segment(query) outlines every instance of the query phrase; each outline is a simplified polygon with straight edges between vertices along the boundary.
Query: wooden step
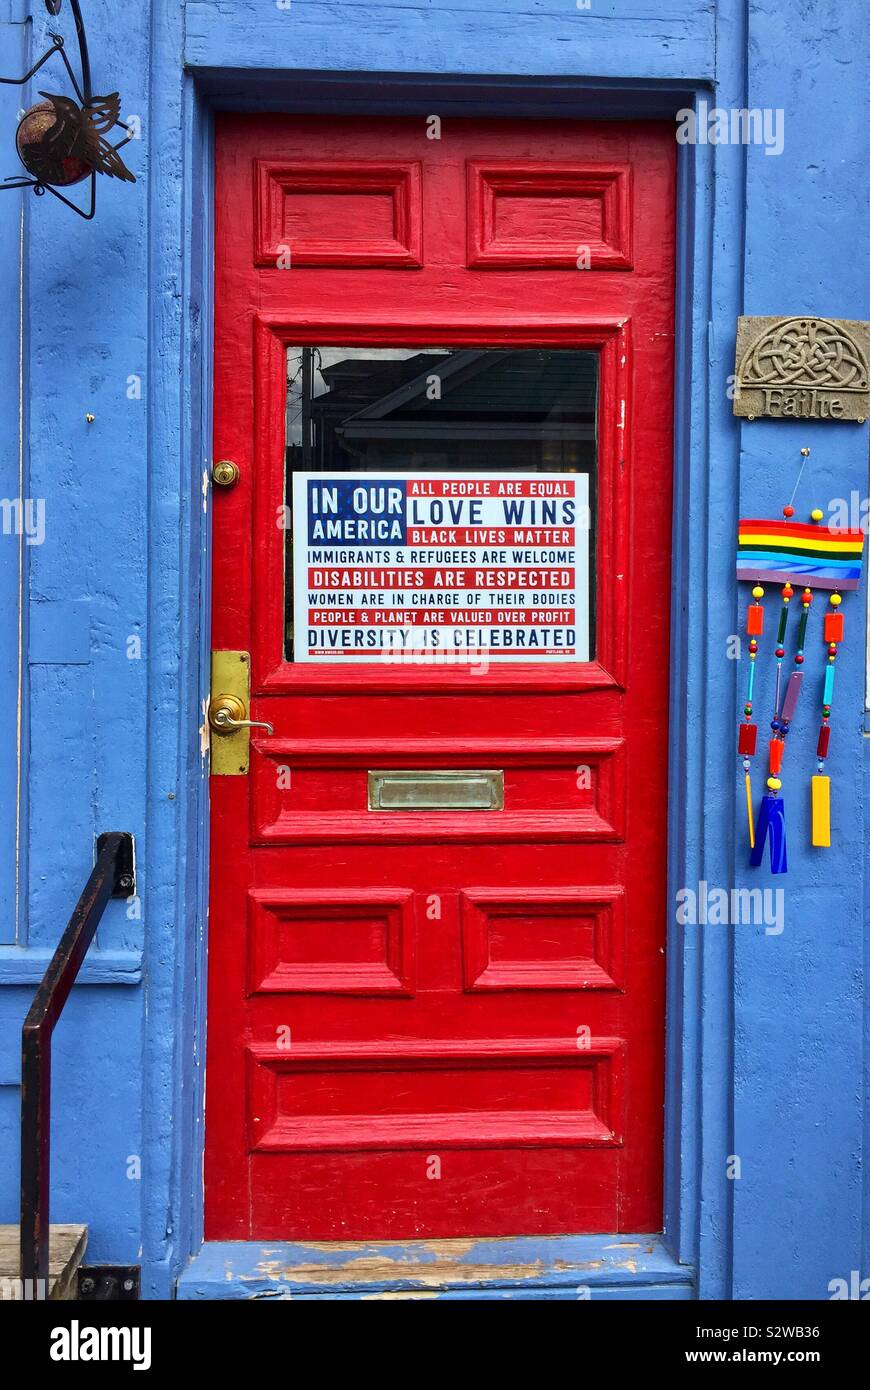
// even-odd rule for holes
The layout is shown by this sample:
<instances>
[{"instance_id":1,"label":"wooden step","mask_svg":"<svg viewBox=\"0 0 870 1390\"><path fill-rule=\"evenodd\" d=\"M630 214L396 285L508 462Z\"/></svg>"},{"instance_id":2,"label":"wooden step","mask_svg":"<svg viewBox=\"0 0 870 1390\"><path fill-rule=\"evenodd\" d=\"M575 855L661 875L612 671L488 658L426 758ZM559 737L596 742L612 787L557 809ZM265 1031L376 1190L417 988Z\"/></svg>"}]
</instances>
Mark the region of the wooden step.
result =
<instances>
[{"instance_id":1,"label":"wooden step","mask_svg":"<svg viewBox=\"0 0 870 1390\"><path fill-rule=\"evenodd\" d=\"M50 1229L49 1260L49 1297L53 1300L74 1300L77 1295L76 1273L84 1255L87 1243L87 1227L83 1225L52 1225ZM14 1225L0 1225L0 1300L23 1298L20 1277L19 1227Z\"/></svg>"}]
</instances>

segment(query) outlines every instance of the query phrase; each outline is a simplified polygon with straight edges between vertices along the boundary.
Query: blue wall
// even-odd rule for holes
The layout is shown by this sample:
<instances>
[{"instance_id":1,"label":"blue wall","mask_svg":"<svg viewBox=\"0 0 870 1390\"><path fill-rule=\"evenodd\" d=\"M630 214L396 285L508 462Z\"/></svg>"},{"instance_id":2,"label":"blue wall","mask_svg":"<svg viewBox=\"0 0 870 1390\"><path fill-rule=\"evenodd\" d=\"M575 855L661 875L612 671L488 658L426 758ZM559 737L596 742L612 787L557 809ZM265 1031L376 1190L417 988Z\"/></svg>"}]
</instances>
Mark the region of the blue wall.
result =
<instances>
[{"instance_id":1,"label":"blue wall","mask_svg":"<svg viewBox=\"0 0 870 1390\"><path fill-rule=\"evenodd\" d=\"M861 319L870 306L870 215L864 187L870 108L866 79L870 33L859 6L784 0L593 0L588 12L565 0L298 0L285 11L263 0L154 0L149 8L84 0L97 90L118 87L143 136L127 148L136 186L101 184L96 222L84 224L49 197L0 194L0 496L46 499L46 540L37 547L0 534L0 689L8 734L0 743L0 1222L17 1219L17 1029L91 860L93 835L108 828L136 834L141 904L112 904L56 1039L54 1219L89 1223L93 1260L143 1262L147 1292L163 1295L199 1236L206 804L198 735L208 647L207 530L201 487L209 449L209 112L212 104L309 108L668 114L699 93L721 105L784 108L785 150L776 158L755 147L686 147L681 151L675 582L671 860L672 885L746 883L734 751L738 674L725 656L727 637L740 629L730 550L738 511L777 514L802 444L813 449L798 511L867 489L867 427L735 422L726 392L737 314L808 312ZM697 1271L702 1297L824 1299L830 1280L870 1266L861 1245L862 1063L867 1054L863 991L863 601L848 601L830 767L840 813L837 845L826 855L800 849L794 835L781 937L748 927L670 930L668 1240ZM49 19L37 0L0 0L0 66L6 74L40 51ZM2 176L16 172L11 137L22 91L0 86L0 130L8 133ZM801 782L813 735L807 711L801 738ZM740 1156L742 1177L727 1180L728 1155Z\"/></svg>"}]
</instances>

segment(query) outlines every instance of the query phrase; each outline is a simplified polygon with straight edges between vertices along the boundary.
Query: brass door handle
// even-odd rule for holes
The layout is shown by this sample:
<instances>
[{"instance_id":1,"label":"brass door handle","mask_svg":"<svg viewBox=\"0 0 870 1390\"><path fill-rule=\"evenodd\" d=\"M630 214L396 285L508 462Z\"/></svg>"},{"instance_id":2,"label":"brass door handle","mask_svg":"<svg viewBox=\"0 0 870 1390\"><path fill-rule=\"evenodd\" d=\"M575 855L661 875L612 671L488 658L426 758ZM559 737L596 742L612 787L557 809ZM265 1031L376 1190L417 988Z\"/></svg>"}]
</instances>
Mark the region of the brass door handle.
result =
<instances>
[{"instance_id":1,"label":"brass door handle","mask_svg":"<svg viewBox=\"0 0 870 1390\"><path fill-rule=\"evenodd\" d=\"M230 735L244 728L260 728L266 730L269 735L274 735L274 728L270 723L263 721L254 721L246 718L247 712L244 702L234 695L222 694L212 698L209 708L209 723L217 734Z\"/></svg>"}]
</instances>

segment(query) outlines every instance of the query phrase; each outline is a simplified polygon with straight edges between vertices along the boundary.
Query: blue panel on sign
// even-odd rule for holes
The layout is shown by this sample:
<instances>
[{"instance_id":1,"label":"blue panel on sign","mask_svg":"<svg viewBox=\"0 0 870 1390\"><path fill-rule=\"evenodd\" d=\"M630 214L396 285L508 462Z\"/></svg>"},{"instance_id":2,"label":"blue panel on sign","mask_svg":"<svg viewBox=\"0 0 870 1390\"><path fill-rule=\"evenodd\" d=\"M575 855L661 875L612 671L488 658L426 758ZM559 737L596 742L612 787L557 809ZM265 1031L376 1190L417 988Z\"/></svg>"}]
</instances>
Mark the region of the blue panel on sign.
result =
<instances>
[{"instance_id":1,"label":"blue panel on sign","mask_svg":"<svg viewBox=\"0 0 870 1390\"><path fill-rule=\"evenodd\" d=\"M366 542L390 545L403 545L406 541L405 518L406 486L405 481L368 479L333 479L308 481L308 544Z\"/></svg>"}]
</instances>

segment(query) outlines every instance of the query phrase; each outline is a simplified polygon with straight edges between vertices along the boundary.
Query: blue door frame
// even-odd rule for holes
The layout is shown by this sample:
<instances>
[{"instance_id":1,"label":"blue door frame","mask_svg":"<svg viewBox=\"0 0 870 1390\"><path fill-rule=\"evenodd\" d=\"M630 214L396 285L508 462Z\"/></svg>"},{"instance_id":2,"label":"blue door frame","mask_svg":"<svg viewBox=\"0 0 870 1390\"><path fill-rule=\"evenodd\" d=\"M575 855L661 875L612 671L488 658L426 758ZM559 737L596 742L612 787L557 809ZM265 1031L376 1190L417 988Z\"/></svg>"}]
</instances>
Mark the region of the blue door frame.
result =
<instances>
[{"instance_id":1,"label":"blue door frame","mask_svg":"<svg viewBox=\"0 0 870 1390\"><path fill-rule=\"evenodd\" d=\"M723 107L786 107L789 121L783 156L735 146L681 146L679 177L670 767L665 1235L637 1260L575 1236L568 1258L603 1268L594 1297L686 1297L688 1269L699 1298L826 1298L829 1280L870 1266L863 1212L870 1211L867 1119L861 1117L867 1022L857 984L868 962L862 936L865 745L857 717L865 702L855 604L837 685L841 721L831 767L840 804L856 807L825 863L795 853L781 937L751 927L678 928L673 897L680 886L748 884L735 834L734 736L738 671L722 656L738 622L731 544L740 509L774 515L797 448L813 447L815 503L866 489L867 428L734 421L727 393L738 313L816 312L857 319L870 296L870 261L843 251L867 243L870 223L860 180L834 169L831 152L841 138L857 147L869 104L861 69L869 38L858 8L831 33L821 0L808 4L635 0L630 19L610 0L573 15L560 0L446 0L435 32L424 0L355 3L272 5L159 0L129 15L123 54L108 43L110 18L94 9L91 47L114 64L126 111L146 111L143 144L129 151L140 185L102 190L97 222L80 225L61 209L0 199L2 244L23 248L20 277L0 271L19 304L19 326L0 330L5 379L1 492L47 497L62 522L43 547L1 553L5 598L30 597L0 682L25 711L16 757L4 750L0 782L18 808L11 914L19 929L0 951L0 1137L15 1153L17 1027L87 868L91 832L120 826L137 834L142 915L114 904L57 1037L55 1219L90 1222L92 1260L142 1263L144 1296L182 1296L201 1297L221 1280L236 1293L276 1292L263 1249L203 1247L201 1174L207 930L207 780L200 735L208 674L212 112L221 106L306 111L666 119L702 97ZM445 1296L577 1297L576 1287L532 1279L507 1285L502 1248L476 1252L493 1277ZM0 0L0 34L37 47L47 20L36 18L30 38L25 0ZM144 636L144 661L119 667L115 659L131 633ZM0 1181L4 1220L14 1220L14 1162ZM278 1282L301 1262L298 1249L277 1251ZM122 404L131 374L146 382L138 405ZM85 566L64 538L86 535ZM322 1297L323 1285L301 1283L292 1296ZM514 1264L534 1255L528 1241L516 1243ZM0 87L4 129L15 109ZM94 517L111 517L95 544ZM89 1135L104 1133L97 1164ZM556 1246L535 1257L554 1265Z\"/></svg>"},{"instance_id":2,"label":"blue door frame","mask_svg":"<svg viewBox=\"0 0 870 1390\"><path fill-rule=\"evenodd\" d=\"M687 950L666 904L661 905L669 920L665 1237L652 1242L636 1237L577 1237L570 1242L521 1239L507 1243L480 1242L465 1260L491 1263L491 1288L504 1289L504 1264L536 1265L539 1271L502 1296L545 1296L577 1298L578 1275L554 1272L576 1259L596 1297L688 1297L695 1288L705 1297L725 1297L727 1272L720 1232L729 1225L731 1188L724 1171L703 1178L701 1136L714 1130L721 1153L730 1154L730 1046L718 1047L702 1074L705 1036L729 1037L728 1014L718 1015L730 989L729 951L718 942ZM707 527L692 522L711 506L709 482L690 462L704 456L692 443L712 426L707 403L711 370L727 375L729 345L724 343L719 364L709 360L705 327L710 318L707 226L715 194L710 160L700 148L683 148L678 181L677 363L672 678L671 718L675 730L696 728L707 698L682 616L686 592L707 590L711 564L721 569L715 581L726 594L732 580L721 550L711 553L706 543ZM232 100L222 97L227 75L193 83L189 96L201 177L196 182L201 267L209 265L213 111L222 107L351 113L361 110L423 116L444 109L443 94L431 79L395 81L389 74L354 75L352 80L331 74L296 75L291 89L274 78L268 99L237 72L231 82ZM197 1205L191 1230L194 1258L179 1284L179 1296L189 1298L289 1294L323 1297L321 1282L305 1283L306 1246L278 1243L201 1246L201 1077L197 1069L193 1121ZM712 835L702 848L693 838L689 817L704 825L702 788L695 784L688 741L673 740L671 786L682 788L669 809L671 903L677 887L704 877L727 883L730 831ZM708 87L648 90L623 83L615 90L561 80L559 110L566 116L590 116L605 106L611 116L667 118L709 92ZM505 84L477 77L450 81L449 114L544 117L553 111L548 83ZM200 360L190 368L200 384L199 436L191 442L190 457L209 457L210 356L204 337ZM706 1234L699 1220L700 1181L704 1180L706 1211L721 1203L702 1286L694 1283ZM193 963L199 1025L186 1054L203 1057L205 956L202 949ZM733 531L737 477L733 446L730 489L721 470L716 499L729 518L720 525ZM425 1259L426 1243L410 1242L379 1247L380 1253L403 1267ZM316 1257L332 1268L337 1288L350 1251L339 1244L331 1254ZM212 319L207 278L197 281L198 319L205 325ZM190 824L205 825L207 800L197 779ZM202 535L200 585L205 597L210 560L207 525ZM732 739L732 703L714 713L722 738ZM202 673L209 654L208 627L204 621L198 636ZM458 1293L447 1288L444 1297L471 1296L460 1270ZM197 884L198 903L207 901L204 873ZM732 626L722 605L723 643ZM740 207L728 209L739 227ZM388 1292L392 1286L386 1275L379 1287ZM717 424L734 431L727 418Z\"/></svg>"}]
</instances>

